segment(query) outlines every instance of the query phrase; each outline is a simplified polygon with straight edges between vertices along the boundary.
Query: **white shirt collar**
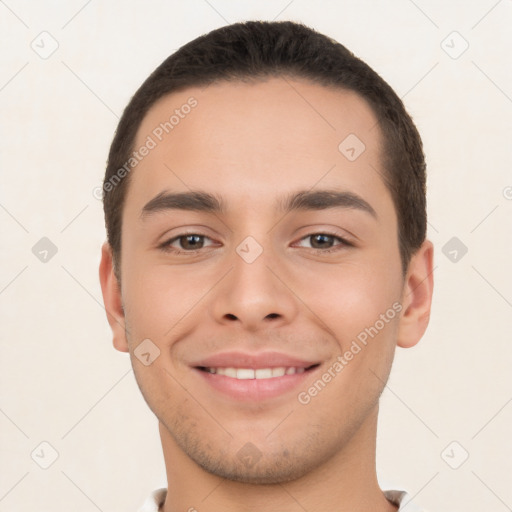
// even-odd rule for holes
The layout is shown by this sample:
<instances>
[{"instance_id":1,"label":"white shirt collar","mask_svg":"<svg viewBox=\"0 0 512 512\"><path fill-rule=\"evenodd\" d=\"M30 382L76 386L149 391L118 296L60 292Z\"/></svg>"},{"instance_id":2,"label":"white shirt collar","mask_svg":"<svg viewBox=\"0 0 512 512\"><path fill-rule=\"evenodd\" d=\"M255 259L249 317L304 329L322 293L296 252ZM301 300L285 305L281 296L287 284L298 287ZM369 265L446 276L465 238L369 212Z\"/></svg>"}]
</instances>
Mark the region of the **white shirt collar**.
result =
<instances>
[{"instance_id":1,"label":"white shirt collar","mask_svg":"<svg viewBox=\"0 0 512 512\"><path fill-rule=\"evenodd\" d=\"M427 512L423 509L421 509L413 503L409 503L411 498L406 491L392 490L385 490L384 493L387 499L399 506L399 511L404 509L407 504L407 512ZM150 494L138 512L160 512L160 508L163 504L165 500L167 492L167 488L159 488Z\"/></svg>"}]
</instances>

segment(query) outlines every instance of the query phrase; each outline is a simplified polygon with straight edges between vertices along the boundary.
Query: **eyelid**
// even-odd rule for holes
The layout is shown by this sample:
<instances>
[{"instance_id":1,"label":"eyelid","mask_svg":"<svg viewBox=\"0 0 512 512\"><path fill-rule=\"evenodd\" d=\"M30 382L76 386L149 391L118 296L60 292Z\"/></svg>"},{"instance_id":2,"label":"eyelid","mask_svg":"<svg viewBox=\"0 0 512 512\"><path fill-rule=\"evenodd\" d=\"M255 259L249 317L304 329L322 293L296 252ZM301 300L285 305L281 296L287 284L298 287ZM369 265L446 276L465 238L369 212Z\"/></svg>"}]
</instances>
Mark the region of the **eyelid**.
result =
<instances>
[{"instance_id":1,"label":"eyelid","mask_svg":"<svg viewBox=\"0 0 512 512\"><path fill-rule=\"evenodd\" d=\"M215 241L210 237L196 230L192 230L179 233L171 238L166 239L162 243L158 245L158 248L165 252L180 254L188 254L192 255L210 248L215 245ZM293 243L292 246L296 245L297 243L317 235L324 235L336 239L339 243L334 245L333 247L325 248L324 249L311 247L308 249L321 253L327 253L340 250L336 248L351 247L355 246L354 245L349 238L343 233L336 231L318 229L308 233L299 238L298 241ZM214 243L198 249L193 249L189 250L176 248L171 245L181 238L188 236L197 236L205 240L213 241Z\"/></svg>"},{"instance_id":2,"label":"eyelid","mask_svg":"<svg viewBox=\"0 0 512 512\"><path fill-rule=\"evenodd\" d=\"M162 241L157 241L155 245L159 246L174 241L179 238L185 236L195 235L207 238L211 240L218 240L220 235L206 225L198 224L191 225L175 226L174 228L167 230L157 238Z\"/></svg>"},{"instance_id":3,"label":"eyelid","mask_svg":"<svg viewBox=\"0 0 512 512\"><path fill-rule=\"evenodd\" d=\"M353 247L354 243L341 232L333 232L329 230L321 230L321 229L314 232L309 233L302 237L298 239L298 243L302 241L317 235L323 235L337 239L340 243L337 244L330 248L324 249L320 249L311 247L311 249L316 251L323 252L327 252L335 250L336 247L345 246Z\"/></svg>"},{"instance_id":4,"label":"eyelid","mask_svg":"<svg viewBox=\"0 0 512 512\"><path fill-rule=\"evenodd\" d=\"M158 248L164 251L180 253L184 253L193 254L213 246L214 244L210 244L205 247L198 249L194 249L188 250L175 248L170 245L179 240L180 238L188 236L197 236L202 238L206 240L214 241L212 238L196 230L194 231L182 232L170 238L166 238L162 243L158 244Z\"/></svg>"}]
</instances>

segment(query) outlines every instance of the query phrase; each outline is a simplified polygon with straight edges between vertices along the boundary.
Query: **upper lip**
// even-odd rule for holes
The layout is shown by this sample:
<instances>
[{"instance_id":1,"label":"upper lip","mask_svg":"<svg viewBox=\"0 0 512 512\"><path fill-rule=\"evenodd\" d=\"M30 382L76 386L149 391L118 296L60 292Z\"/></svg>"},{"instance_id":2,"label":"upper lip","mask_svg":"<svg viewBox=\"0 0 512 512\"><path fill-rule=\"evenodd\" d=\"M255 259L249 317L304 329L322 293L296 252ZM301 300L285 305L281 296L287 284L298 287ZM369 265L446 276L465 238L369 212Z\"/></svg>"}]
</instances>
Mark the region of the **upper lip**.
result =
<instances>
[{"instance_id":1,"label":"upper lip","mask_svg":"<svg viewBox=\"0 0 512 512\"><path fill-rule=\"evenodd\" d=\"M267 368L286 367L307 368L314 365L319 364L319 361L302 359L282 353L273 351L267 351L253 354L240 352L228 352L218 353L196 362L191 365L195 367L212 368L249 368L256 369Z\"/></svg>"}]
</instances>

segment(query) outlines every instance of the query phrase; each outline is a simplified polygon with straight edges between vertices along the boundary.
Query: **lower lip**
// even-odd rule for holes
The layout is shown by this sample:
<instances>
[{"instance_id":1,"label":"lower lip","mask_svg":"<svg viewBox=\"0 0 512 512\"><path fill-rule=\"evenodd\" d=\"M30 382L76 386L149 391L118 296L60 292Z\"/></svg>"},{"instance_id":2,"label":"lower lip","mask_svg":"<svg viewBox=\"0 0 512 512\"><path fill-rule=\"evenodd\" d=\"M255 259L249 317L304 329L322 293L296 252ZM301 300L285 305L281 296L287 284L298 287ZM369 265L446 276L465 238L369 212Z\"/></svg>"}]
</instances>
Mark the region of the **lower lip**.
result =
<instances>
[{"instance_id":1,"label":"lower lip","mask_svg":"<svg viewBox=\"0 0 512 512\"><path fill-rule=\"evenodd\" d=\"M318 367L299 373L266 379L237 379L218 374L214 374L194 368L210 386L224 394L234 399L242 401L254 401L263 400L276 397L284 394L300 386Z\"/></svg>"}]
</instances>

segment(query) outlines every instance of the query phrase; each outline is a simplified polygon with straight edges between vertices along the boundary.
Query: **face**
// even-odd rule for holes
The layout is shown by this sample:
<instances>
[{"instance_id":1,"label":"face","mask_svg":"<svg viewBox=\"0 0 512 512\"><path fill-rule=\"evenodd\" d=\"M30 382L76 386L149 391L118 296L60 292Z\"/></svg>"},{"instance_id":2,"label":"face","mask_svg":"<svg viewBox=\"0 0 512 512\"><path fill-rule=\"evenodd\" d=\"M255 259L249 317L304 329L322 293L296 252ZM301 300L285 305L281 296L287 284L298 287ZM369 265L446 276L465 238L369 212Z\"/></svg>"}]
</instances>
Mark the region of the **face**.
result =
<instances>
[{"instance_id":1,"label":"face","mask_svg":"<svg viewBox=\"0 0 512 512\"><path fill-rule=\"evenodd\" d=\"M335 456L341 456L356 436L375 423L378 399L389 373L404 307L404 283L399 252L396 214L390 194L382 180L381 141L377 121L369 106L356 94L289 79L275 78L257 84L223 83L167 95L148 112L138 132L135 148L149 147L132 173L123 213L121 271L126 339L138 385L169 441L205 470L230 479L256 483L285 481L305 474Z\"/></svg>"}]
</instances>

